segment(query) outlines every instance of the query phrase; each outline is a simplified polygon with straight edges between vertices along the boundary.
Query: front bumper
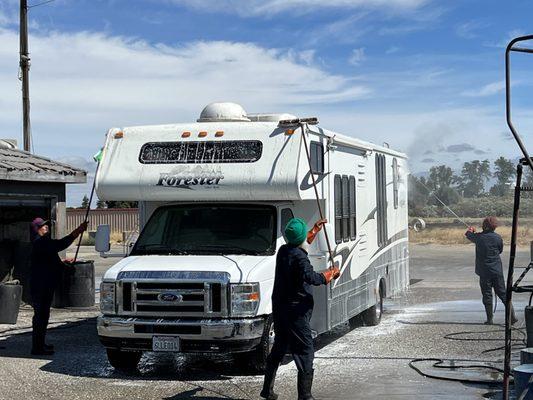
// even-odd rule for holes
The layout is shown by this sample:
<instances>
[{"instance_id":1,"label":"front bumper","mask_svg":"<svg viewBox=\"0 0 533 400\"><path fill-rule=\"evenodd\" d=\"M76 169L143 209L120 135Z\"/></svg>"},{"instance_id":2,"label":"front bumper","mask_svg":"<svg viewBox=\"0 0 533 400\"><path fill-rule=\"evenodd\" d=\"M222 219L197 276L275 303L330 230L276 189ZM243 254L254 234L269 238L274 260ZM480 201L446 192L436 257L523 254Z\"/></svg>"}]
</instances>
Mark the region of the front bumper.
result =
<instances>
[{"instance_id":1,"label":"front bumper","mask_svg":"<svg viewBox=\"0 0 533 400\"><path fill-rule=\"evenodd\" d=\"M264 329L265 319L261 317L257 318L233 319L165 319L143 318L129 318L110 316L100 316L97 320L97 329L100 340L106 348L125 350L152 351L152 336L179 336L181 340L181 352L214 352L221 353L250 351L260 343Z\"/></svg>"}]
</instances>

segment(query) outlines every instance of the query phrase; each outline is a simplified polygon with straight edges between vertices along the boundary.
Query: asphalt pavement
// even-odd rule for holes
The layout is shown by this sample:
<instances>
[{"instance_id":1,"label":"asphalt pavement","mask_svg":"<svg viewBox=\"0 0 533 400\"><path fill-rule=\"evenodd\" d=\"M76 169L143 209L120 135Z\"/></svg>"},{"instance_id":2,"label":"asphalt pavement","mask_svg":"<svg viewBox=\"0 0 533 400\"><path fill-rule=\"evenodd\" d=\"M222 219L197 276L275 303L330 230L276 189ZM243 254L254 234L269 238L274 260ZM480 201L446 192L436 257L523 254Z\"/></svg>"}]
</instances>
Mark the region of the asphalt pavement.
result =
<instances>
[{"instance_id":1,"label":"asphalt pavement","mask_svg":"<svg viewBox=\"0 0 533 400\"><path fill-rule=\"evenodd\" d=\"M477 279L473 272L474 248L469 246L411 245L411 289L402 296L388 300L381 324L376 327L355 327L343 326L316 339L316 347L314 395L318 399L500 399L500 386L439 380L424 377L408 365L415 358L439 358L457 365L482 364L501 367L503 338L502 326L483 326L484 316ZM31 308L23 306L17 326L0 325L0 399L200 399L204 400L227 399L258 399L263 376L254 374L230 356L197 356L147 353L143 356L138 372L128 374L117 372L108 364L104 350L98 341L95 324L96 308L53 310L48 339L57 347L54 357L34 357L29 354L31 338L29 332ZM432 367L433 362L420 362L415 364L424 373L455 378L497 380L501 378L499 373L488 370L439 370ZM288 360L279 370L275 388L282 399L296 399L296 369L292 361ZM527 295L517 295L514 304L520 317L518 326L523 325L523 309L528 299ZM97 278L118 259L97 260ZM528 250L518 253L517 265L526 266L530 258ZM503 323L503 308L500 302L495 318L497 323ZM522 333L517 329L514 334L516 350L521 346ZM82 249L83 258L93 258L90 248ZM504 265L508 260L508 253L503 253Z\"/></svg>"}]
</instances>

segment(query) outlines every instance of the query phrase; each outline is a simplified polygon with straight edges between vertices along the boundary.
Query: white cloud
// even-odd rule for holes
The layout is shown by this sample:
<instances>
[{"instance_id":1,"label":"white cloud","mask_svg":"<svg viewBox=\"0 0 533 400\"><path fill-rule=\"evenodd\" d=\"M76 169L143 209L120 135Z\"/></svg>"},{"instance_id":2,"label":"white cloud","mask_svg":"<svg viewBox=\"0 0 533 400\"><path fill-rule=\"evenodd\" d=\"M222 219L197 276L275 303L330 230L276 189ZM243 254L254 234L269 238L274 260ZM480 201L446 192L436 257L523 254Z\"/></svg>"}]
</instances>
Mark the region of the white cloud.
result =
<instances>
[{"instance_id":1,"label":"white cloud","mask_svg":"<svg viewBox=\"0 0 533 400\"><path fill-rule=\"evenodd\" d=\"M485 97L494 95L502 93L505 89L505 82L502 80L487 84L482 87L477 89L464 91L462 94L463 96L472 97Z\"/></svg>"},{"instance_id":2,"label":"white cloud","mask_svg":"<svg viewBox=\"0 0 533 400\"><path fill-rule=\"evenodd\" d=\"M353 49L350 56L348 61L350 65L356 66L360 65L362 62L366 60L365 48L356 48L358 49Z\"/></svg>"},{"instance_id":3,"label":"white cloud","mask_svg":"<svg viewBox=\"0 0 533 400\"><path fill-rule=\"evenodd\" d=\"M211 0L165 0L177 4L209 12L219 12L234 13L244 17L253 16L269 16L289 11L299 14L326 8L335 9L335 8L350 9L381 9L399 11L405 10L406 11L416 10L429 2L429 0L330 0L326 1L320 0L219 0L215 2Z\"/></svg>"},{"instance_id":4,"label":"white cloud","mask_svg":"<svg viewBox=\"0 0 533 400\"><path fill-rule=\"evenodd\" d=\"M471 20L458 25L455 29L457 36L467 39L473 39L478 37L481 35L477 32L490 26L486 21L475 20Z\"/></svg>"},{"instance_id":5,"label":"white cloud","mask_svg":"<svg viewBox=\"0 0 533 400\"><path fill-rule=\"evenodd\" d=\"M32 65L30 73L30 84L32 128L36 153L67 161L64 155L69 155L70 162L82 165L79 158L89 159L102 144L106 130L113 126L166 123L195 120L203 107L213 101L234 101L242 104L249 112L274 111L289 112L298 105L335 104L357 100L372 92L366 85L354 82L353 78L329 73L313 62L315 55L313 50L298 52L265 48L249 43L221 42L195 42L173 47L161 44L152 44L145 41L90 32L66 33L54 32L32 34L30 48ZM3 137L20 137L21 115L20 83L17 78L18 66L18 32L0 27L0 124ZM75 193L81 191L73 187Z\"/></svg>"},{"instance_id":6,"label":"white cloud","mask_svg":"<svg viewBox=\"0 0 533 400\"><path fill-rule=\"evenodd\" d=\"M401 49L400 47L396 46L390 46L384 53L388 55L398 53Z\"/></svg>"}]
</instances>

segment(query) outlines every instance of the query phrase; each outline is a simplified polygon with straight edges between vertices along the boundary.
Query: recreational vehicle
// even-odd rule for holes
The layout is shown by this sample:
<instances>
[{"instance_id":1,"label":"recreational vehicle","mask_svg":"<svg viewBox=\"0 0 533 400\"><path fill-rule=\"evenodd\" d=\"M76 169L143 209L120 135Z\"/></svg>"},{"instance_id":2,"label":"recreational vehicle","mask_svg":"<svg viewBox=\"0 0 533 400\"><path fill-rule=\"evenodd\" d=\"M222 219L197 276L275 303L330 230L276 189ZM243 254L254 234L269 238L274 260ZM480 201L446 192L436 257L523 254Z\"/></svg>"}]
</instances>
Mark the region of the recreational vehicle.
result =
<instances>
[{"instance_id":1,"label":"recreational vehicle","mask_svg":"<svg viewBox=\"0 0 533 400\"><path fill-rule=\"evenodd\" d=\"M135 367L144 351L236 353L260 368L264 363L273 339L271 303L277 249L284 243L283 228L291 217L300 217L312 224L320 218L318 204L329 222L309 248L309 257L316 271L331 266L327 243L329 239L334 261L341 268L341 277L328 285L314 288L315 307L311 326L317 335L360 316L368 326L380 323L384 298L400 294L409 284L407 190L407 159L402 153L353 138L355 131L346 136L321 128L314 118L304 119L288 114L247 114L238 104L214 103L207 106L195 123L132 127L109 130L96 179L96 191L101 200L138 201L140 210L140 235L128 255L106 272L101 285L100 299L101 313L97 323L98 335L107 352L110 363L117 368ZM102 229L97 234L97 250L103 252L109 249L107 232Z\"/></svg>"}]
</instances>

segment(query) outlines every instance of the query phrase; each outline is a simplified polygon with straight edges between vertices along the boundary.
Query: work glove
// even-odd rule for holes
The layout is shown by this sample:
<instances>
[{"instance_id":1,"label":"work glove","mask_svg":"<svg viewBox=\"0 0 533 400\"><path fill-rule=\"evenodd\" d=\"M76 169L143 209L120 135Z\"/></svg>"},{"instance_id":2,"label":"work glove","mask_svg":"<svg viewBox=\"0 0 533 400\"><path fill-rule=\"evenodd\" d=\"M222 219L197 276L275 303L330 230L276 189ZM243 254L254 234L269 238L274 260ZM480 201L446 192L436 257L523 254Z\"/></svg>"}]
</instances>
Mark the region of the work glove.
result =
<instances>
[{"instance_id":1,"label":"work glove","mask_svg":"<svg viewBox=\"0 0 533 400\"><path fill-rule=\"evenodd\" d=\"M312 243L318 233L323 227L326 222L327 224L327 219L321 219L315 223L312 229L308 232L307 237L307 241L310 245Z\"/></svg>"},{"instance_id":2,"label":"work glove","mask_svg":"<svg viewBox=\"0 0 533 400\"><path fill-rule=\"evenodd\" d=\"M326 284L330 283L332 280L337 279L340 275L340 269L336 266L331 266L331 267L321 272L321 273L324 277L326 281Z\"/></svg>"}]
</instances>

